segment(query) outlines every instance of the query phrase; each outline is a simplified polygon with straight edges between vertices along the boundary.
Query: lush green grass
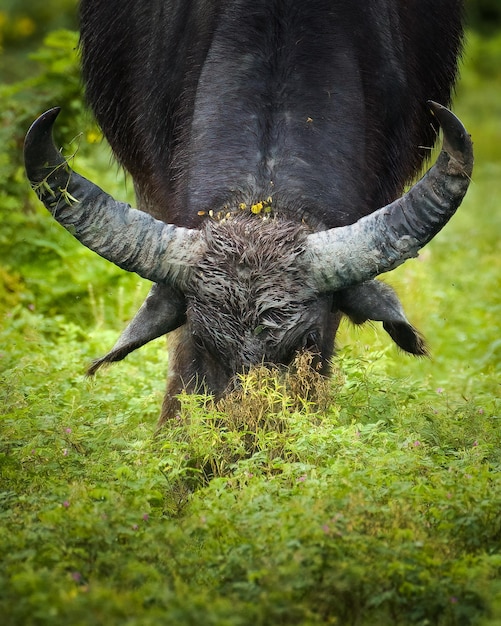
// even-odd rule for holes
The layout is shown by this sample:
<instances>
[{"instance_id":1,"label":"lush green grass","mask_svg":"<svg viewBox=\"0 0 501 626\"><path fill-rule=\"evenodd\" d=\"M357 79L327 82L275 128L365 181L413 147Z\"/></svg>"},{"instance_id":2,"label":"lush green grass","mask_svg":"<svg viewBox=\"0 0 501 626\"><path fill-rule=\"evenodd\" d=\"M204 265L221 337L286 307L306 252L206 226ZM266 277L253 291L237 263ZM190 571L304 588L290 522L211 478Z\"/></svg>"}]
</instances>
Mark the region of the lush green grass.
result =
<instances>
[{"instance_id":1,"label":"lush green grass","mask_svg":"<svg viewBox=\"0 0 501 626\"><path fill-rule=\"evenodd\" d=\"M293 399L288 385L263 370L244 380L244 395L217 409L208 398L185 397L180 419L155 438L154 430L164 386L165 340L157 340L90 381L84 377L85 366L113 344L117 331L134 311L148 287L132 276L126 276L71 240L40 208L29 204L20 163L13 160L20 138L5 139L0 168L7 183L0 192L2 264L0 302L3 324L0 330L0 613L7 625L207 624L237 626L250 624L501 625L501 426L499 416L500 352L500 262L499 253L501 178L501 76L490 70L488 82L473 71L486 57L483 43L474 39L456 107L474 137L477 161L472 188L458 214L421 256L387 277L400 293L412 320L428 338L433 358L418 360L399 354L379 328L342 328L326 408ZM66 58L73 41L65 35L46 54L44 81L59 81L56 65L65 65L65 84L58 93L76 117L67 116L64 139L69 141L80 123L85 130L76 165L118 196L128 191L110 166L106 148L89 144L96 129L87 124ZM3 95L17 130L52 98L36 85Z\"/></svg>"}]
</instances>

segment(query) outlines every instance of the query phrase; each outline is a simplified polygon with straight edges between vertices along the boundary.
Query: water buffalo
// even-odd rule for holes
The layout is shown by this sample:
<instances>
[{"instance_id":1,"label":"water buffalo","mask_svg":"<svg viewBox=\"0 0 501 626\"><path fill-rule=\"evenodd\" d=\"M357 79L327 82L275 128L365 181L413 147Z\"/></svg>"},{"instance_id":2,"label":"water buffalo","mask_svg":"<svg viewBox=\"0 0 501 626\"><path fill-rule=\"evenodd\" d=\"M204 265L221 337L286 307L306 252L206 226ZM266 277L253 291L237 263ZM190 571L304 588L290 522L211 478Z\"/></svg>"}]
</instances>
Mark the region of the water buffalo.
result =
<instances>
[{"instance_id":1,"label":"water buffalo","mask_svg":"<svg viewBox=\"0 0 501 626\"><path fill-rule=\"evenodd\" d=\"M429 100L448 105L456 76L462 36L460 0L191 0L81 0L81 52L87 98L117 158L134 180L139 211L115 200L91 182L71 170L50 137L58 109L47 111L32 125L25 142L25 166L32 185L53 216L87 247L124 269L135 272L154 283L149 296L110 352L91 366L91 373L159 336L171 332L168 385L160 423L176 414L176 393L204 388L217 396L223 394L237 374L260 362L288 365L298 352L307 349L317 356L315 364L326 376L340 319L344 313L356 324L377 319L401 349L420 356L427 351L422 337L408 321L393 289L374 278L400 265L434 237L455 211L467 190L473 163L471 141L461 123L448 109ZM442 153L423 178L401 197L403 188L417 173L435 140L439 124L444 134Z\"/></svg>"}]
</instances>

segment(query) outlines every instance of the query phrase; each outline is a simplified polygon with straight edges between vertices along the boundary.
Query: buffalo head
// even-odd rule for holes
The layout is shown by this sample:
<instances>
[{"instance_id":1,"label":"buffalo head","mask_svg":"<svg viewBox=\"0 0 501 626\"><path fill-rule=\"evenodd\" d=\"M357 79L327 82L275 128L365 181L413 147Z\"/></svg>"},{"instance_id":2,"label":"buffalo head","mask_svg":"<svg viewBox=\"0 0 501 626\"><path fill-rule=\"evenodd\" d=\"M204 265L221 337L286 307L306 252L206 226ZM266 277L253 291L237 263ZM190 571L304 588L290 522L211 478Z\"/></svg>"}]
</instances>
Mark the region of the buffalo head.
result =
<instances>
[{"instance_id":1,"label":"buffalo head","mask_svg":"<svg viewBox=\"0 0 501 626\"><path fill-rule=\"evenodd\" d=\"M217 218L208 218L200 229L188 229L165 223L115 200L94 184L72 171L52 141L52 127L60 109L47 110L31 127L25 141L25 166L33 189L58 222L86 246L125 270L134 272L156 283L142 307L110 353L92 365L91 374L102 364L122 359L126 354L154 338L177 329L177 351L184 351L180 366L171 373L177 380L176 389L204 384L212 393L222 393L234 375L258 363L289 364L298 351L307 348L318 355L318 365L326 372L341 311L357 323L370 319L380 320L399 346L414 354L425 354L425 346L418 332L409 323L396 296L389 287L373 279L417 255L418 251L440 231L457 209L468 187L473 164L471 139L459 120L445 107L429 103L444 132L443 148L435 164L403 197L348 226L317 231L303 221L290 219L286 209L269 198L274 210L259 217L242 209L241 198L236 198L234 207L226 207Z\"/></svg>"}]
</instances>

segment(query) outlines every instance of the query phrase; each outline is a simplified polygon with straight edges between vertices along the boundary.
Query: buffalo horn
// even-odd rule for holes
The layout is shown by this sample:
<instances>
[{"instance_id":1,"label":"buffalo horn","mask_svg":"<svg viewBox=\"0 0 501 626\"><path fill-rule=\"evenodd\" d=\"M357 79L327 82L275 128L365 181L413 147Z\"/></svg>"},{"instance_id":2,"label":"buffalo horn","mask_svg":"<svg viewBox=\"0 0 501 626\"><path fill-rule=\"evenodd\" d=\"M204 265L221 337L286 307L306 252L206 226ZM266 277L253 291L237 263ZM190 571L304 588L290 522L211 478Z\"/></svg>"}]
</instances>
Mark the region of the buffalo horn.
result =
<instances>
[{"instance_id":1,"label":"buffalo horn","mask_svg":"<svg viewBox=\"0 0 501 626\"><path fill-rule=\"evenodd\" d=\"M43 114L33 123L26 136L24 150L25 167L30 183L40 199L58 222L62 225L84 245L118 266L152 281L182 287L188 279L191 263L200 244L198 231L178 227L156 220L148 214L134 209L128 205L115 200L92 182L73 172L54 144L51 132L60 108L53 108Z\"/></svg>"},{"instance_id":2,"label":"buffalo horn","mask_svg":"<svg viewBox=\"0 0 501 626\"><path fill-rule=\"evenodd\" d=\"M334 291L364 282L395 268L411 257L416 257L420 249L425 245L442 229L458 208L469 186L473 165L473 152L471 139L461 122L452 112L437 103L429 102L429 106L441 125L443 133L443 143L442 150L436 162L421 179L403 197L350 225L311 234L308 238L308 254L316 284L321 291Z\"/></svg>"}]
</instances>

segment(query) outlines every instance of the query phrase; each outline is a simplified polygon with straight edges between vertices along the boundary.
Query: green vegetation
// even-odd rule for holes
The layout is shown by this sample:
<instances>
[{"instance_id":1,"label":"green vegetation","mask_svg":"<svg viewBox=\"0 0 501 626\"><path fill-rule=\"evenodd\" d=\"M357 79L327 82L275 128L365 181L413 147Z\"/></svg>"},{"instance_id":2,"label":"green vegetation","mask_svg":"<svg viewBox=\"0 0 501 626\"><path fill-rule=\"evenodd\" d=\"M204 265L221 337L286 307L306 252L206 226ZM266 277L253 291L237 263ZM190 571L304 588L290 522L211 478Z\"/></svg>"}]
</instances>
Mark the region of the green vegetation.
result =
<instances>
[{"instance_id":1,"label":"green vegetation","mask_svg":"<svg viewBox=\"0 0 501 626\"><path fill-rule=\"evenodd\" d=\"M339 353L328 389L321 388L321 409L307 400L319 383L312 374L281 381L274 373L259 369L243 381L243 394L216 408L208 397L183 397L180 418L156 437L154 431L164 386L165 340L157 340L90 381L83 376L88 362L108 349L149 288L147 284L107 264L70 238L36 201L25 180L20 158L23 134L37 114L55 104L63 105L58 139L68 156L76 152L74 167L123 200L133 187L125 183L82 102L75 51L76 35L66 30L50 34L36 57L41 74L1 88L0 129L0 318L0 615L8 626L203 624L219 626L314 624L492 626L501 625L501 426L499 416L501 368L500 212L501 182L501 37L483 39L471 33L456 109L474 137L477 161L472 188L457 215L420 257L386 277L399 291L413 322L427 335L433 358L421 361L399 354L379 328L341 328Z\"/></svg>"}]
</instances>

